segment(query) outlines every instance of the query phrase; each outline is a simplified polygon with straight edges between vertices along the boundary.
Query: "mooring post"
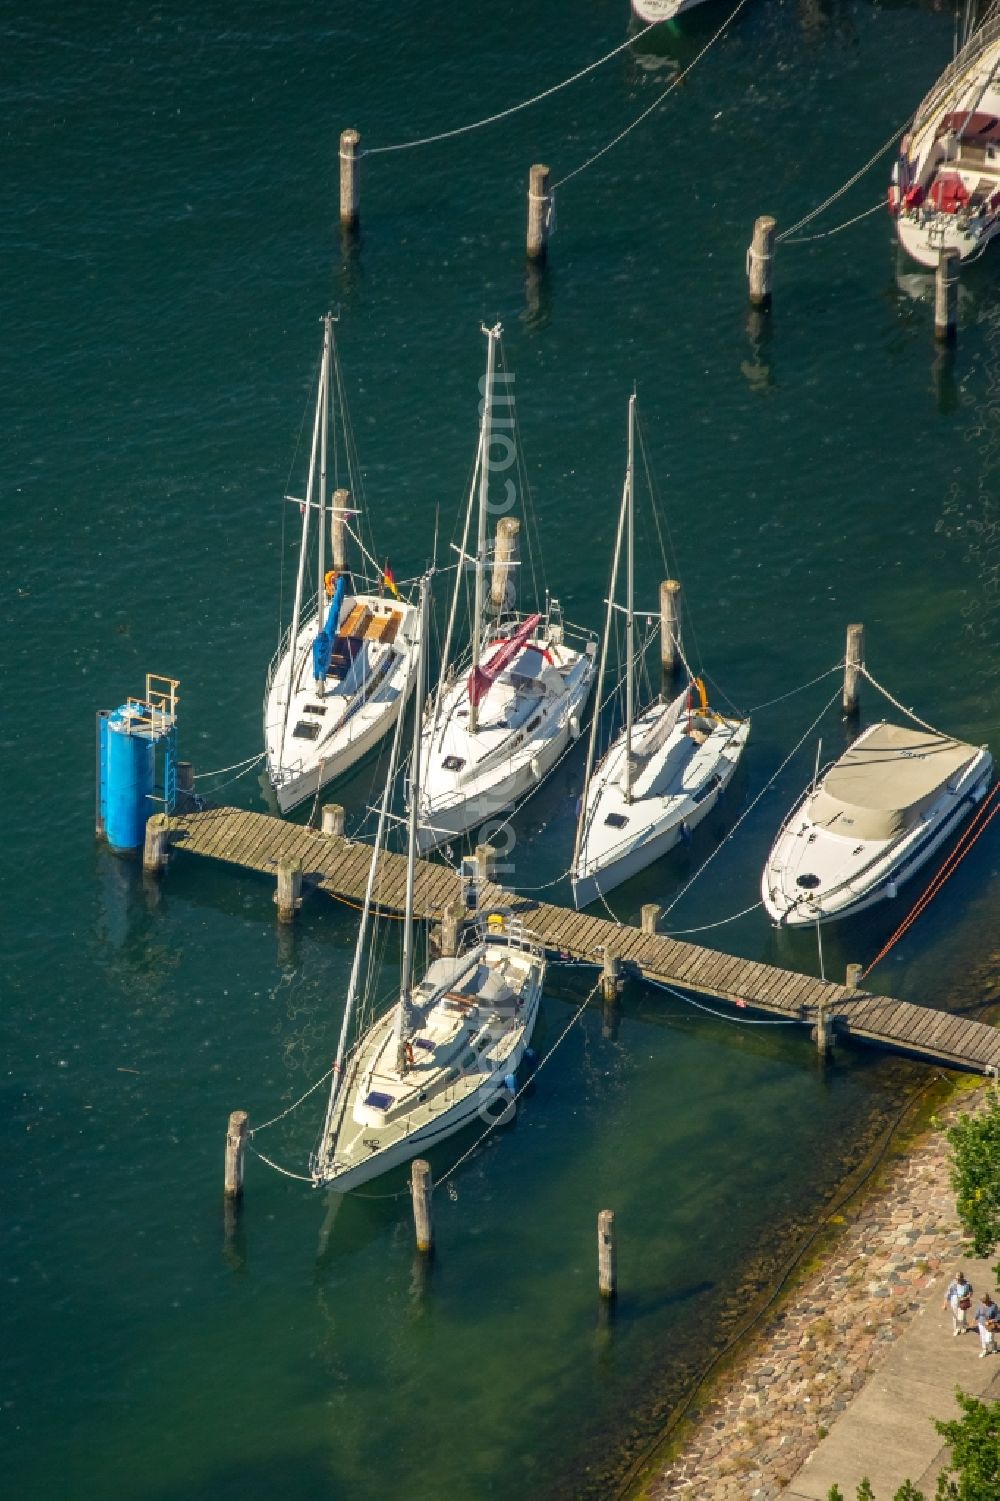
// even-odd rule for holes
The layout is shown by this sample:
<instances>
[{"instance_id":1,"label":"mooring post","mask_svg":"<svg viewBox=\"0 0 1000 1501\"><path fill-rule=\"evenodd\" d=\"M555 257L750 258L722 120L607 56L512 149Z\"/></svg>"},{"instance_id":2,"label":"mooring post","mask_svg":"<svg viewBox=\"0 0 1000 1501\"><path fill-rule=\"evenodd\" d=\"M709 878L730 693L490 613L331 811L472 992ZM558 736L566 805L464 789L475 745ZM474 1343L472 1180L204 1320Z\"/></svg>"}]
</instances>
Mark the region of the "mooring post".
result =
<instances>
[{"instance_id":1,"label":"mooring post","mask_svg":"<svg viewBox=\"0 0 1000 1501\"><path fill-rule=\"evenodd\" d=\"M610 1004L617 1000L621 987L621 963L620 959L609 946L605 945L604 949L601 979L601 991L604 1002Z\"/></svg>"},{"instance_id":2,"label":"mooring post","mask_svg":"<svg viewBox=\"0 0 1000 1501\"><path fill-rule=\"evenodd\" d=\"M277 906L277 915L280 923L290 923L294 921L296 912L301 905L302 866L300 861L283 857L278 860L277 869L277 887L274 899Z\"/></svg>"},{"instance_id":3,"label":"mooring post","mask_svg":"<svg viewBox=\"0 0 1000 1501\"><path fill-rule=\"evenodd\" d=\"M661 656L662 676L664 688L668 687L675 677L680 657L681 623L681 583L676 580L668 579L661 582L660 589Z\"/></svg>"},{"instance_id":4,"label":"mooring post","mask_svg":"<svg viewBox=\"0 0 1000 1501\"><path fill-rule=\"evenodd\" d=\"M169 856L169 818L163 814L153 814L146 823L143 853L143 867L145 871L156 874L160 873L167 867Z\"/></svg>"},{"instance_id":5,"label":"mooring post","mask_svg":"<svg viewBox=\"0 0 1000 1501\"><path fill-rule=\"evenodd\" d=\"M323 805L321 830L324 835L343 838L345 833L345 811L342 806L331 803Z\"/></svg>"},{"instance_id":6,"label":"mooring post","mask_svg":"<svg viewBox=\"0 0 1000 1501\"><path fill-rule=\"evenodd\" d=\"M492 845L485 843L475 847L475 857L478 883L483 884L492 880L494 875L496 851Z\"/></svg>"},{"instance_id":7,"label":"mooring post","mask_svg":"<svg viewBox=\"0 0 1000 1501\"><path fill-rule=\"evenodd\" d=\"M845 716L852 717L857 714L859 707L859 684L864 662L864 624L850 624L847 629L842 707Z\"/></svg>"},{"instance_id":8,"label":"mooring post","mask_svg":"<svg viewBox=\"0 0 1000 1501\"><path fill-rule=\"evenodd\" d=\"M417 1250L422 1253L430 1253L433 1248L432 1194L433 1190L431 1169L427 1160L417 1159L412 1163L411 1176L411 1187Z\"/></svg>"},{"instance_id":9,"label":"mooring post","mask_svg":"<svg viewBox=\"0 0 1000 1501\"><path fill-rule=\"evenodd\" d=\"M960 254L956 248L940 249L935 275L935 304L934 337L938 342L954 342L957 336L957 324Z\"/></svg>"},{"instance_id":10,"label":"mooring post","mask_svg":"<svg viewBox=\"0 0 1000 1501\"><path fill-rule=\"evenodd\" d=\"M550 169L547 165L535 164L530 168L528 198L527 255L530 260L542 261L546 259L551 216Z\"/></svg>"},{"instance_id":11,"label":"mooring post","mask_svg":"<svg viewBox=\"0 0 1000 1501\"><path fill-rule=\"evenodd\" d=\"M518 559L520 522L516 517L502 517L497 526L492 574L490 601L493 612L500 615L512 609L516 601L516 572Z\"/></svg>"},{"instance_id":12,"label":"mooring post","mask_svg":"<svg viewBox=\"0 0 1000 1501\"><path fill-rule=\"evenodd\" d=\"M245 1152L248 1122L248 1113L243 1110L232 1111L229 1117L226 1142L224 1192L227 1199L237 1200L242 1198L244 1187Z\"/></svg>"},{"instance_id":13,"label":"mooring post","mask_svg":"<svg viewBox=\"0 0 1000 1501\"><path fill-rule=\"evenodd\" d=\"M177 762L177 791L179 795L191 796L194 792L194 778L193 765L190 761L182 760Z\"/></svg>"},{"instance_id":14,"label":"mooring post","mask_svg":"<svg viewBox=\"0 0 1000 1501\"><path fill-rule=\"evenodd\" d=\"M662 909L658 904L652 903L641 906L641 931L645 934L656 935L658 920Z\"/></svg>"},{"instance_id":15,"label":"mooring post","mask_svg":"<svg viewBox=\"0 0 1000 1501\"><path fill-rule=\"evenodd\" d=\"M832 1046L832 1024L825 1003L820 1002L817 1008L814 1032L817 1049L817 1054L821 1061L825 1061Z\"/></svg>"},{"instance_id":16,"label":"mooring post","mask_svg":"<svg viewBox=\"0 0 1000 1501\"><path fill-rule=\"evenodd\" d=\"M772 300L772 283L776 220L771 216L765 215L757 218L754 225L752 242L747 252L747 272L749 288L749 297L751 304L766 309L770 307Z\"/></svg>"},{"instance_id":17,"label":"mooring post","mask_svg":"<svg viewBox=\"0 0 1000 1501\"><path fill-rule=\"evenodd\" d=\"M347 530L347 517L351 495L347 489L339 488L334 491L332 497L331 530L330 536L333 568L339 572L347 570L347 550L346 546Z\"/></svg>"},{"instance_id":18,"label":"mooring post","mask_svg":"<svg viewBox=\"0 0 1000 1501\"><path fill-rule=\"evenodd\" d=\"M359 224L360 190L360 135L356 129L347 129L341 133L339 150L340 168L340 224L345 229L356 230Z\"/></svg>"},{"instance_id":19,"label":"mooring post","mask_svg":"<svg viewBox=\"0 0 1000 1501\"><path fill-rule=\"evenodd\" d=\"M615 1297L617 1288L617 1268L615 1216L612 1210L601 1210L597 1222L598 1251L599 1291L602 1298L611 1299Z\"/></svg>"},{"instance_id":20,"label":"mooring post","mask_svg":"<svg viewBox=\"0 0 1000 1501\"><path fill-rule=\"evenodd\" d=\"M440 952L442 957L453 957L458 954L466 913L465 906L459 902L450 904L443 909L440 925Z\"/></svg>"},{"instance_id":21,"label":"mooring post","mask_svg":"<svg viewBox=\"0 0 1000 1501\"><path fill-rule=\"evenodd\" d=\"M848 963L846 970L845 984L847 988L858 988L860 984L863 966L859 963Z\"/></svg>"}]
</instances>

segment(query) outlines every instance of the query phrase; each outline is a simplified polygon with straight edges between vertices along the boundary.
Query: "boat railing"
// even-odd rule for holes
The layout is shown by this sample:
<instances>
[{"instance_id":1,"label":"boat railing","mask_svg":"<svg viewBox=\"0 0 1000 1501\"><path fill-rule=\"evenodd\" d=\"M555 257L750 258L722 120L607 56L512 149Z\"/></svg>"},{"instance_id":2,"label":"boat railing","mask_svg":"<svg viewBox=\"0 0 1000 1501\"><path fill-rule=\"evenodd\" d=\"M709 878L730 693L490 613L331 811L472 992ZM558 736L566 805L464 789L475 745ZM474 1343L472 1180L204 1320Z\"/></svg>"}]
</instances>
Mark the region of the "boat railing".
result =
<instances>
[{"instance_id":1,"label":"boat railing","mask_svg":"<svg viewBox=\"0 0 1000 1501\"><path fill-rule=\"evenodd\" d=\"M980 27L944 70L919 106L914 117L913 131L919 130L926 121L927 117L935 112L945 99L950 88L968 73L969 69L990 46L1000 38L1000 12Z\"/></svg>"},{"instance_id":2,"label":"boat railing","mask_svg":"<svg viewBox=\"0 0 1000 1501\"><path fill-rule=\"evenodd\" d=\"M508 947L540 956L544 951L544 945L540 937L525 925L522 919L506 908L493 908L477 916L474 927L478 942L505 942Z\"/></svg>"}]
</instances>

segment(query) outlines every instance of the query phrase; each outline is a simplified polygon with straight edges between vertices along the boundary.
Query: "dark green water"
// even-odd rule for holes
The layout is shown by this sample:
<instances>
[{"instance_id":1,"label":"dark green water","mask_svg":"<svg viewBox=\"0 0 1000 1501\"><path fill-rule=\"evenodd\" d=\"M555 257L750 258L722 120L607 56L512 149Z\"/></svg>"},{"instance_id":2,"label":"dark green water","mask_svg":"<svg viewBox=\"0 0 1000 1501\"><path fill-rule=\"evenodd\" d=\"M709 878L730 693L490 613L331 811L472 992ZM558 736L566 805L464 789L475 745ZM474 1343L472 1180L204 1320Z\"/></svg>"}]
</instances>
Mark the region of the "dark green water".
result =
<instances>
[{"instance_id":1,"label":"dark green water","mask_svg":"<svg viewBox=\"0 0 1000 1501\"><path fill-rule=\"evenodd\" d=\"M720 1020L665 997L630 990L613 1036L589 1012L544 1070L517 1123L461 1168L437 1202L439 1254L426 1287L415 1269L406 1200L349 1200L321 1244L326 1204L252 1159L241 1231L225 1255L220 1181L226 1114L241 1105L260 1121L289 1105L330 1062L353 944L353 914L314 902L290 944L277 943L269 884L180 859L158 894L93 843L93 713L141 690L147 669L183 679L183 750L203 770L255 751L264 673L276 640L284 492L318 346L318 314L339 305L341 347L377 536L402 577L427 560L437 506L449 531L473 456L484 317L503 319L549 581L573 618L598 624L620 482L626 394L636 381L698 640L711 675L745 708L775 697L837 661L847 620L865 620L872 670L919 712L968 739L998 741L1000 307L991 260L964 277L961 341L951 364L935 355L921 280L900 286L887 221L879 214L831 240L781 251L774 316L756 339L747 328L743 258L753 217L770 210L786 225L834 189L904 120L948 56L952 22L929 6L756 0L664 109L561 193L549 275L526 278L522 256L525 173L540 158L561 178L637 114L727 14L714 0L685 29L504 124L450 144L366 162L361 245L342 247L336 228L336 134L355 123L372 146L445 129L546 87L625 37L626 3L479 5L64 5L9 3L0 15L3 456L3 753L6 857L0 872L3 1074L4 1475L12 1495L153 1498L593 1496L706 1358L727 1293L772 1271L788 1241L829 1199L920 1070L852 1051L821 1079L801 1033ZM997 945L996 842L986 838L877 976L880 988L945 1003ZM819 712L834 679L756 716L743 780L695 845L619 893L619 914L671 898ZM811 770L811 742L672 916L694 928L751 905L772 831ZM566 868L578 760L515 821L514 880L530 887ZM597 1326L594 1215L608 1204L619 1214L623 1297L612 1333ZM814 940L775 939L758 912L709 936L733 951L817 970ZM828 972L873 954L906 908L905 903L826 936ZM301 1171L320 1114L318 1095L260 1143ZM554 1041L588 982L555 973L536 1042ZM888 177L881 165L824 224L874 204ZM370 793L370 770L344 792L355 817ZM828 752L844 735L833 710L821 725ZM434 1159L439 1175L470 1142L460 1137ZM258 807L253 777L225 794ZM647 551L639 575L651 594L660 572Z\"/></svg>"}]
</instances>

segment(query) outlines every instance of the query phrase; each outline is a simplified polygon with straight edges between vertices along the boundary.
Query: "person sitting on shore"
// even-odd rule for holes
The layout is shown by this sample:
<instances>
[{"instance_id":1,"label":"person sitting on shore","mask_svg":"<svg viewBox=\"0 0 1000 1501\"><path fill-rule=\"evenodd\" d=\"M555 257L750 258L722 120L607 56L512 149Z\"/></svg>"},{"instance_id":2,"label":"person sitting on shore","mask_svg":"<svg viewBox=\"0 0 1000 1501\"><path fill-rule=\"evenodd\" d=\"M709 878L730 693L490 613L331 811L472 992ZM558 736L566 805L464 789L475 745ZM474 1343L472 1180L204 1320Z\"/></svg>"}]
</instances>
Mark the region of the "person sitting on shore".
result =
<instances>
[{"instance_id":1,"label":"person sitting on shore","mask_svg":"<svg viewBox=\"0 0 1000 1501\"><path fill-rule=\"evenodd\" d=\"M984 1358L990 1353L996 1351L995 1335L1000 1319L1000 1311L991 1294L987 1292L982 1297L976 1309L975 1317L980 1336L981 1346L980 1359Z\"/></svg>"},{"instance_id":2,"label":"person sitting on shore","mask_svg":"<svg viewBox=\"0 0 1000 1501\"><path fill-rule=\"evenodd\" d=\"M963 1271L959 1270L947 1289L943 1305L950 1308L953 1320L953 1335L958 1336L967 1329L967 1312L971 1306L973 1290Z\"/></svg>"}]
</instances>

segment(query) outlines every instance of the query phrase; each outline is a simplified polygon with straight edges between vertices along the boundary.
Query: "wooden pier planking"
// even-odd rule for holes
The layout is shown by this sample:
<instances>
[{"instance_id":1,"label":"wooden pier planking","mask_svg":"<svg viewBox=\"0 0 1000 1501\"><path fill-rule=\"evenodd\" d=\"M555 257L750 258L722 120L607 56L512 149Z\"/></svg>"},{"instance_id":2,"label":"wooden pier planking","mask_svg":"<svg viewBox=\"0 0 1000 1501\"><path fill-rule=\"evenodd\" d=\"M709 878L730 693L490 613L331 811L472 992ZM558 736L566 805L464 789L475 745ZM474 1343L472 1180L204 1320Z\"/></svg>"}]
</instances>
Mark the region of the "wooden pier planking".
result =
<instances>
[{"instance_id":1,"label":"wooden pier planking","mask_svg":"<svg viewBox=\"0 0 1000 1501\"><path fill-rule=\"evenodd\" d=\"M896 1048L948 1066L983 1072L1000 1064L1000 1032L989 1024L716 951L666 935L643 933L640 929L517 894L489 881L480 888L484 905L507 908L524 919L552 953L599 965L606 946L633 975L771 1014L813 1023L821 1006L840 1034ZM371 860L370 846L287 822L269 815L222 807L169 817L170 840L173 848L274 876L279 859L300 859L306 883L356 907L363 902ZM458 875L442 865L421 859L417 866L414 887L415 907L420 918L437 921L458 895ZM382 852L376 876L373 899L383 910L401 912L404 903L406 861L404 855Z\"/></svg>"}]
</instances>

